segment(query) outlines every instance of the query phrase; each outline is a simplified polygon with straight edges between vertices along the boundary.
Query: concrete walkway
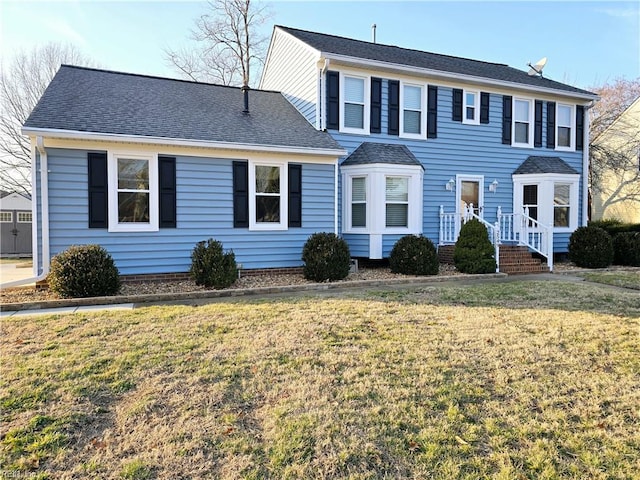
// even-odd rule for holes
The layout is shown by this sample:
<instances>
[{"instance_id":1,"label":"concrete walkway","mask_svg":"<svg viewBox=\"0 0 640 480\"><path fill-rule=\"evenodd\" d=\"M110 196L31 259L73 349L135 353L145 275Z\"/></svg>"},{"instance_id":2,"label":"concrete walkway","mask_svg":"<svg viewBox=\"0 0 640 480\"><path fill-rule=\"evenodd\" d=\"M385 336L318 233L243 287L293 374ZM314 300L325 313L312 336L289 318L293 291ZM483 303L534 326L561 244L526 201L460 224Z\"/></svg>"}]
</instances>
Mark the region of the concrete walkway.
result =
<instances>
[{"instance_id":1,"label":"concrete walkway","mask_svg":"<svg viewBox=\"0 0 640 480\"><path fill-rule=\"evenodd\" d=\"M20 262L16 263L6 263L0 264L0 284L29 278L33 276L33 269L30 262ZM29 284L24 285L29 287Z\"/></svg>"},{"instance_id":2,"label":"concrete walkway","mask_svg":"<svg viewBox=\"0 0 640 480\"><path fill-rule=\"evenodd\" d=\"M66 314L75 313L80 313L93 311L110 310L130 310L134 308L135 304L131 303L122 303L124 304L104 305L97 305L77 306L56 308L23 310L17 311L0 311L0 318L15 317L41 315Z\"/></svg>"}]
</instances>

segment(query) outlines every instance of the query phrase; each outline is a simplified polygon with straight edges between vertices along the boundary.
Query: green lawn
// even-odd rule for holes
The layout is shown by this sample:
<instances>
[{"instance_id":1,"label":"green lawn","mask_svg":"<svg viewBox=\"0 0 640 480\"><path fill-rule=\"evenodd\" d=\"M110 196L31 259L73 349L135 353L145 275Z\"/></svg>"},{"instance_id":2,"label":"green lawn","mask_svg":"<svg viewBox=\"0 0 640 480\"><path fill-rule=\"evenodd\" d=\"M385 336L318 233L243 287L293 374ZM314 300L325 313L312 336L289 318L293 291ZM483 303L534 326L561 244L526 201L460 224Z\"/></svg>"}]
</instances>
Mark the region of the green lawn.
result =
<instances>
[{"instance_id":1,"label":"green lawn","mask_svg":"<svg viewBox=\"0 0 640 480\"><path fill-rule=\"evenodd\" d=\"M2 322L0 473L36 478L175 479L241 478L458 479L633 479L640 471L640 295L581 283L522 282L469 286L438 286L328 293L267 300L233 300L202 306L149 307L131 311L9 319Z\"/></svg>"}]
</instances>

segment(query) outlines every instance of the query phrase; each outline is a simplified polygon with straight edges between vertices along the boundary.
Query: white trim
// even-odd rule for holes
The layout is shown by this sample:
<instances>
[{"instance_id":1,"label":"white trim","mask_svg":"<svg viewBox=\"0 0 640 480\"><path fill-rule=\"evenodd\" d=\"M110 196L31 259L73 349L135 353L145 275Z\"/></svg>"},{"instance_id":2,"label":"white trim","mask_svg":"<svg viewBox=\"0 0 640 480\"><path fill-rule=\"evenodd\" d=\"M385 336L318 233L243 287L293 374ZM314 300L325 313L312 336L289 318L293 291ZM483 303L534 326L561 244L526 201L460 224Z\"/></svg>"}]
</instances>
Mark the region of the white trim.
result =
<instances>
[{"instance_id":1,"label":"white trim","mask_svg":"<svg viewBox=\"0 0 640 480\"><path fill-rule=\"evenodd\" d=\"M343 133L366 135L368 135L370 131L370 81L371 77L368 75L356 74L340 71L339 74L339 104L340 108L339 121L339 131ZM349 127L345 126L345 115L346 113L345 104L348 103L354 104L354 102L347 102L345 92L346 78L351 78L361 80L363 81L364 96L363 111L363 127L361 128Z\"/></svg>"},{"instance_id":2,"label":"white trim","mask_svg":"<svg viewBox=\"0 0 640 480\"><path fill-rule=\"evenodd\" d=\"M288 229L288 162L283 160L282 161L253 159L248 159L249 174L248 178L249 186L249 231L280 231ZM261 166L276 167L280 169L280 190L279 194L280 202L280 220L278 223L272 222L266 222L262 223L256 222L256 201L255 178L255 166Z\"/></svg>"},{"instance_id":3,"label":"white trim","mask_svg":"<svg viewBox=\"0 0 640 480\"><path fill-rule=\"evenodd\" d=\"M568 104L556 102L555 123L555 149L559 151L575 151L576 118L576 110L575 105ZM560 127L569 127L570 131L569 135L570 145L568 146L561 146L558 144L559 140L558 132ZM569 108L570 112L570 125L560 125L559 118L559 111L561 107Z\"/></svg>"},{"instance_id":4,"label":"white trim","mask_svg":"<svg viewBox=\"0 0 640 480\"><path fill-rule=\"evenodd\" d=\"M592 103L591 107L584 109L584 114L583 145L582 179L582 219L581 226L585 226L588 224L589 214L588 207L589 185L588 174L590 166L589 163L589 152L590 146L589 141L590 119L589 110L593 105ZM640 96L637 101L640 101Z\"/></svg>"},{"instance_id":5,"label":"white trim","mask_svg":"<svg viewBox=\"0 0 640 480\"><path fill-rule=\"evenodd\" d=\"M512 102L512 120L511 124L512 134L512 140L511 144L513 147L526 148L534 148L534 100L530 98L517 97L513 97ZM516 142L516 102L527 102L529 106L528 111L528 143ZM521 124L525 122L517 122Z\"/></svg>"},{"instance_id":6,"label":"white trim","mask_svg":"<svg viewBox=\"0 0 640 480\"><path fill-rule=\"evenodd\" d=\"M427 94L426 96L427 85L423 83L415 83L402 81L401 79L399 89L399 106L400 113L399 118L399 137L401 138L425 140L426 138L427 116ZM405 109L404 102L404 91L405 87L413 87L420 88L420 134L406 133L404 131L404 113Z\"/></svg>"},{"instance_id":7,"label":"white trim","mask_svg":"<svg viewBox=\"0 0 640 480\"><path fill-rule=\"evenodd\" d=\"M21 132L25 135L43 135L53 138L83 140L93 141L124 142L147 144L203 148L212 148L224 150L269 152L278 153L314 155L337 157L346 155L347 151L343 149L331 149L281 146L273 145L248 144L198 140L189 140L174 138L117 134L112 134L55 129L37 128L23 128Z\"/></svg>"},{"instance_id":8,"label":"white trim","mask_svg":"<svg viewBox=\"0 0 640 480\"><path fill-rule=\"evenodd\" d=\"M471 90L463 89L462 116L462 123L470 125L480 125L480 90ZM474 119L467 119L466 113L468 107L474 107ZM467 94L474 94L474 101L473 105L469 105L467 102Z\"/></svg>"},{"instance_id":9,"label":"white trim","mask_svg":"<svg viewBox=\"0 0 640 480\"><path fill-rule=\"evenodd\" d=\"M484 175L462 174L456 174L456 198L455 202L456 222L456 238L458 238L461 227L461 221L464 213L461 208L462 182L465 181L478 183L478 205L475 206L478 208L478 215L480 218L484 218Z\"/></svg>"},{"instance_id":10,"label":"white trim","mask_svg":"<svg viewBox=\"0 0 640 480\"><path fill-rule=\"evenodd\" d=\"M108 227L108 232L154 232L159 231L159 214L158 157L157 153L147 153L143 154L136 152L112 150L108 152L108 161L107 165L108 175L108 214L109 218ZM118 190L118 168L117 161L121 158L143 160L148 161L149 167L149 222L140 223L124 222L119 222Z\"/></svg>"}]
</instances>

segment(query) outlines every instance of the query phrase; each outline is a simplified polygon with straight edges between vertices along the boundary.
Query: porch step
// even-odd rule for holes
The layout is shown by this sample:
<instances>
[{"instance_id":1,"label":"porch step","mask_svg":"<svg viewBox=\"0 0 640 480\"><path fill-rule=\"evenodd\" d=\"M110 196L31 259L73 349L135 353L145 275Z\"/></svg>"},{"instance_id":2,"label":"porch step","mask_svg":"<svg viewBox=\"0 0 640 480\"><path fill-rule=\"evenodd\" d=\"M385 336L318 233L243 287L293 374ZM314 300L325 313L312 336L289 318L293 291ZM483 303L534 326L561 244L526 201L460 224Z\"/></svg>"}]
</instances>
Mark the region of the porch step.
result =
<instances>
[{"instance_id":1,"label":"porch step","mask_svg":"<svg viewBox=\"0 0 640 480\"><path fill-rule=\"evenodd\" d=\"M526 246L514 246L502 245L500 248L500 272L508 274L546 273L550 272L548 266L541 260L533 256Z\"/></svg>"}]
</instances>

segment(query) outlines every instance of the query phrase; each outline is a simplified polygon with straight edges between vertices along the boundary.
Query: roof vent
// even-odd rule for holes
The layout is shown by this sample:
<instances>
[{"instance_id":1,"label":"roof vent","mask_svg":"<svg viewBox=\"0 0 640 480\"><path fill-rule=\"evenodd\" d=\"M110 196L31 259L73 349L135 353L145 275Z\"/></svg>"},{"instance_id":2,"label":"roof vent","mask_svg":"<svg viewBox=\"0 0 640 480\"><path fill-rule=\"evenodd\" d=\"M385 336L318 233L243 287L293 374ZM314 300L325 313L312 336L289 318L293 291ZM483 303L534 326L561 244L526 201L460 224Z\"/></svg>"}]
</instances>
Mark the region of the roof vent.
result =
<instances>
[{"instance_id":1,"label":"roof vent","mask_svg":"<svg viewBox=\"0 0 640 480\"><path fill-rule=\"evenodd\" d=\"M243 94L244 102L244 106L243 113L245 114L249 114L249 93L250 87L246 84L241 87L241 90Z\"/></svg>"},{"instance_id":2,"label":"roof vent","mask_svg":"<svg viewBox=\"0 0 640 480\"><path fill-rule=\"evenodd\" d=\"M372 31L372 42L375 43L376 43L376 30L377 26L374 22L371 27Z\"/></svg>"}]
</instances>

